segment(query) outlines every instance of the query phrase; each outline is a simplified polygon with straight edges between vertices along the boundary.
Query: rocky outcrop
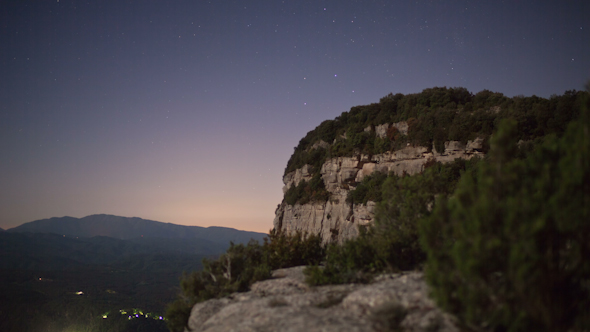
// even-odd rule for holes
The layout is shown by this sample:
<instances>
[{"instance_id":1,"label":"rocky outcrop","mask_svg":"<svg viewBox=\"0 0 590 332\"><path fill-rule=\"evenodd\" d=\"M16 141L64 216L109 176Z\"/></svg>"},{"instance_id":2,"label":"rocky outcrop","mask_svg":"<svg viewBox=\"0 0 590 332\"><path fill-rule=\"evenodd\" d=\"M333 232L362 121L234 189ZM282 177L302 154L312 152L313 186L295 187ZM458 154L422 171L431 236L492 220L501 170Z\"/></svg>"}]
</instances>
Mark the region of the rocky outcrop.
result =
<instances>
[{"instance_id":1,"label":"rocky outcrop","mask_svg":"<svg viewBox=\"0 0 590 332\"><path fill-rule=\"evenodd\" d=\"M251 287L251 291L244 293L236 293L226 298L209 300L195 305L192 309L188 324L191 331L215 332L234 331L302 331L309 332L322 331L349 332L398 330L411 331L428 331L453 332L458 331L451 316L439 310L428 296L428 288L421 273L411 272L398 274L380 275L371 285L352 284L311 287L304 283L303 266L274 271L272 279L256 283Z\"/></svg>"},{"instance_id":2,"label":"rocky outcrop","mask_svg":"<svg viewBox=\"0 0 590 332\"><path fill-rule=\"evenodd\" d=\"M283 200L275 212L274 228L289 233L300 231L315 234L320 234L324 242L335 241L340 242L358 235L358 226L367 224L372 222L374 218L375 202L370 202L366 205L350 205L345 201L349 191L354 189L365 177L375 172L413 175L423 171L425 163L430 160L440 161L444 163L451 162L458 158L469 159L482 153L483 139L477 139L464 144L457 141L450 141L445 143L445 149L444 153L437 153L433 148L430 152L424 147L407 146L399 150L371 156L362 154L350 157L341 157L329 159L322 165L320 173L325 186L330 194L330 198L327 202L289 205ZM309 164L285 175L283 179L284 185L283 190L284 194L292 186L298 184L301 180L308 181L312 178L312 168ZM401 132L407 132L407 123L402 123L380 125L375 127L376 132L384 134L390 126L394 126ZM325 148L327 143L321 142L317 145Z\"/></svg>"}]
</instances>

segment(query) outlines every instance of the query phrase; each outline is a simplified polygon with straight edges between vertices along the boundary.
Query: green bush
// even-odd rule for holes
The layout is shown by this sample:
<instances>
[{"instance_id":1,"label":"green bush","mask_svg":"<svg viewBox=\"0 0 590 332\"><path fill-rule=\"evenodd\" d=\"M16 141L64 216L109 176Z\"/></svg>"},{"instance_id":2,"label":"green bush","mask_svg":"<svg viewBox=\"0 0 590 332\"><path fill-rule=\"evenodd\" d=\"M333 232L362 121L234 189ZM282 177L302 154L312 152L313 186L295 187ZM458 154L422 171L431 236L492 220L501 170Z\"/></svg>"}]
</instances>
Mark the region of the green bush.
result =
<instances>
[{"instance_id":1,"label":"green bush","mask_svg":"<svg viewBox=\"0 0 590 332\"><path fill-rule=\"evenodd\" d=\"M319 235L309 235L299 232L289 236L272 229L262 245L255 241L251 241L247 245L231 243L230 248L216 260L203 259L203 270L189 274L184 274L181 280L181 293L177 299L168 306L166 314L167 324L171 331L183 331L189 319L191 308L197 303L210 299L223 297L235 292L246 292L254 282L270 278L272 270L276 269L302 265L317 265L325 258L325 250Z\"/></svg>"},{"instance_id":2,"label":"green bush","mask_svg":"<svg viewBox=\"0 0 590 332\"><path fill-rule=\"evenodd\" d=\"M298 185L292 185L285 194L284 198L286 203L290 205L301 204L305 204L311 202L326 202L329 198L330 194L326 189L323 181L319 172L318 172L308 181L301 180Z\"/></svg>"},{"instance_id":3,"label":"green bush","mask_svg":"<svg viewBox=\"0 0 590 332\"><path fill-rule=\"evenodd\" d=\"M420 245L419 239L418 224L421 219L428 217L431 213L433 204L437 195L447 194L453 191L463 171L477 165L478 159L473 159L469 161L458 159L446 165L438 162L433 163L420 174L412 176L389 176L382 186L382 199L377 206L374 225L370 226L369 233L373 236L371 241L376 249L376 253L386 270L391 271L408 270L420 268L426 257Z\"/></svg>"},{"instance_id":4,"label":"green bush","mask_svg":"<svg viewBox=\"0 0 590 332\"><path fill-rule=\"evenodd\" d=\"M504 123L493 137L489 160L463 175L453 196L438 199L432 216L421 221L422 243L428 255L426 273L435 298L443 308L455 314L466 324L478 330L505 331L567 331L573 327L589 330L588 309L590 305L590 236L590 121L586 110L580 120L571 124L561 139L550 135L524 159L519 159L519 150L516 143L519 135L516 121Z\"/></svg>"},{"instance_id":5,"label":"green bush","mask_svg":"<svg viewBox=\"0 0 590 332\"><path fill-rule=\"evenodd\" d=\"M325 259L325 247L322 243L322 239L319 235L297 232L292 235L286 235L273 229L270 232L268 237L264 239L264 243L262 248L265 255L265 262L273 269L284 268L305 265L316 265Z\"/></svg>"},{"instance_id":6,"label":"green bush","mask_svg":"<svg viewBox=\"0 0 590 332\"><path fill-rule=\"evenodd\" d=\"M257 281L269 278L271 273L271 268L265 260L266 256L262 246L257 241L252 241L246 245L240 244L236 245L232 243L229 249L216 260L203 259L203 270L183 275L181 282L181 288L182 292L177 300L168 307L166 312L167 324L171 331L183 331L188 321L191 309L194 304L213 298L223 297L235 292L242 292L248 290L250 285Z\"/></svg>"},{"instance_id":7,"label":"green bush","mask_svg":"<svg viewBox=\"0 0 590 332\"><path fill-rule=\"evenodd\" d=\"M339 284L346 283L362 283L370 281L373 275L378 272L383 271L384 267L381 260L377 256L376 248L371 241L372 237L365 231L361 231L361 233L357 238L348 240L341 244L333 243L329 245L326 251L326 257L324 262L324 266L312 265L304 270L306 277L306 282L311 285Z\"/></svg>"},{"instance_id":8,"label":"green bush","mask_svg":"<svg viewBox=\"0 0 590 332\"><path fill-rule=\"evenodd\" d=\"M394 146L392 141L387 137L384 138L376 137L374 143L373 151L371 151L371 154L382 154L391 150L393 146Z\"/></svg>"},{"instance_id":9,"label":"green bush","mask_svg":"<svg viewBox=\"0 0 590 332\"><path fill-rule=\"evenodd\" d=\"M426 256L420 245L418 227L419 220L429 216L436 195L452 193L461 173L477 164L478 160L474 159L469 161L458 159L450 164L432 163L422 174L400 177L393 175L388 177L383 174L377 173L370 177L366 177L356 190L349 192L350 201L360 204L371 196L371 191L379 193L378 201L374 224L360 228L360 235L341 244L331 244L327 250L323 267L313 266L306 269L307 282L313 285L334 284L353 282L368 282L374 274L385 271L392 272L419 268L425 260Z\"/></svg>"},{"instance_id":10,"label":"green bush","mask_svg":"<svg viewBox=\"0 0 590 332\"><path fill-rule=\"evenodd\" d=\"M437 152L443 152L445 140L458 140L464 143L477 137L487 139L495 129L499 120L507 118L515 119L518 123L520 140L532 140L550 134L562 135L568 123L578 115L583 99L588 96L588 92L580 91L567 91L561 96L556 96L546 99L535 96L528 97L516 96L510 99L500 93L484 90L473 95L464 88L434 87L415 94L390 94L382 98L379 103L353 107L333 120L326 120L300 140L285 169L285 174L295 170L306 164L313 165L315 172L319 172L322 163L328 158L353 155L358 153L377 154L403 147L408 142L431 149L433 145ZM389 135L389 140L376 137L374 131L364 132L366 127L408 120L409 128L408 136L402 141ZM321 140L332 145L327 149L311 149L312 145ZM341 138L346 133L346 139Z\"/></svg>"},{"instance_id":11,"label":"green bush","mask_svg":"<svg viewBox=\"0 0 590 332\"><path fill-rule=\"evenodd\" d=\"M361 204L366 205L368 201L379 202L382 200L381 186L386 179L388 175L380 172L375 172L368 176L364 177L362 181L357 186L354 190L349 191L347 195L346 202L350 204Z\"/></svg>"},{"instance_id":12,"label":"green bush","mask_svg":"<svg viewBox=\"0 0 590 332\"><path fill-rule=\"evenodd\" d=\"M319 173L322 165L325 161L328 154L325 148L320 147L312 149L306 150L307 148L304 149L305 145L298 147L295 151L291 158L288 162L285 174L295 170L302 167L307 164L312 166L312 172Z\"/></svg>"}]
</instances>

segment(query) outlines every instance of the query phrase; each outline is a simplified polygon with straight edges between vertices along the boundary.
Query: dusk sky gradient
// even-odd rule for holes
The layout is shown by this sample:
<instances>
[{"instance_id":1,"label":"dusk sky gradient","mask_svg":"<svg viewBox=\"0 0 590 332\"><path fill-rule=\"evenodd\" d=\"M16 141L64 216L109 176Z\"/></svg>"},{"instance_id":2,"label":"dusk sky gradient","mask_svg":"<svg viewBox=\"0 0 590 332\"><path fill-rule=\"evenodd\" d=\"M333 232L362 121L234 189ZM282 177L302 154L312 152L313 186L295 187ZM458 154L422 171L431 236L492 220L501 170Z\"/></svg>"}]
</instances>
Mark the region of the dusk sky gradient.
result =
<instances>
[{"instance_id":1,"label":"dusk sky gradient","mask_svg":"<svg viewBox=\"0 0 590 332\"><path fill-rule=\"evenodd\" d=\"M473 93L486 89L506 94L547 97L573 89L581 90L590 78L590 0L439 1L298 1L102 0L88 1L66 0L37 1L3 0L0 5L0 227L5 229L38 219L104 213L188 225L229 227L266 233L272 226L274 212L282 197L282 177L287 161L301 138L324 120L332 119L354 106L376 102L389 93L416 93L435 86L464 87Z\"/></svg>"}]
</instances>

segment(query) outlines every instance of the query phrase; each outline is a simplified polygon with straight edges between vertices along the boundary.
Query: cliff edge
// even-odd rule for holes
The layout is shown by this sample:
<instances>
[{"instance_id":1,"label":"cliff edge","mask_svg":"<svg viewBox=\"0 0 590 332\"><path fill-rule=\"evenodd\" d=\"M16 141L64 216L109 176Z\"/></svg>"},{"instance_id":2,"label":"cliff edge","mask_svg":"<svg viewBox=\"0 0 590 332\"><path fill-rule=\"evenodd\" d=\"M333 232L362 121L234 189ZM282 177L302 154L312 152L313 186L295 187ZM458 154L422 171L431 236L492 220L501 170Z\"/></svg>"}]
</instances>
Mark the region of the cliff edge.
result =
<instances>
[{"instance_id":1,"label":"cliff edge","mask_svg":"<svg viewBox=\"0 0 590 332\"><path fill-rule=\"evenodd\" d=\"M347 202L347 195L358 186L364 178L376 172L387 174L393 173L399 176L405 174L412 175L422 172L427 162L437 162L446 163L451 162L458 158L469 159L475 156L483 156L483 138L477 138L464 144L458 141L448 141L444 143L444 151L440 154L434 148L429 149L422 146L415 146L408 144L403 148L380 154L371 155L359 153L349 157L339 157L328 159L321 165L319 173L324 186L329 194L328 200L321 202L309 202L305 204L289 204L285 198L275 211L274 229L291 234L300 231L312 234L320 234L324 242L340 242L358 235L358 226L370 224L374 219L376 202L370 201L366 204L355 204ZM313 179L313 165L306 165L288 173L283 178L283 193L286 194L288 190L302 181L309 182ZM387 128L397 128L402 135L407 135L408 126L406 122L395 123L365 128L365 133L373 130L373 134L378 138L386 138ZM329 149L331 145L339 143L336 138L332 144L322 141L313 145L307 153L312 153L316 149Z\"/></svg>"},{"instance_id":2,"label":"cliff edge","mask_svg":"<svg viewBox=\"0 0 590 332\"><path fill-rule=\"evenodd\" d=\"M455 325L453 317L441 311L428 296L428 288L421 273L415 272L382 275L370 284L351 284L310 287L304 283L303 266L273 271L274 278L253 284L249 292L237 293L225 298L210 300L196 304L192 309L188 325L190 331L214 332L233 331L283 331L364 332L396 330L401 328L405 331L429 331L452 332L459 331Z\"/></svg>"}]
</instances>

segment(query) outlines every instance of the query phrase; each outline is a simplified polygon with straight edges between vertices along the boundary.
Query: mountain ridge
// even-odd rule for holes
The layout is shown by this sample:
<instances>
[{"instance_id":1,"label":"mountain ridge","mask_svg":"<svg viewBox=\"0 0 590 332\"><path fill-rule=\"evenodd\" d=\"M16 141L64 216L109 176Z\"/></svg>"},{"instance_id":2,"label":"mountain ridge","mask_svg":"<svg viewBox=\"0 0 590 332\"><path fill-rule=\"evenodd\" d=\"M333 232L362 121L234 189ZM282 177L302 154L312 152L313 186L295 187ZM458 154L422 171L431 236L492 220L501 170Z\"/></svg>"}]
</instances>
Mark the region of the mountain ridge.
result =
<instances>
[{"instance_id":1,"label":"mountain ridge","mask_svg":"<svg viewBox=\"0 0 590 332\"><path fill-rule=\"evenodd\" d=\"M178 225L134 217L126 217L104 214L94 214L82 218L68 217L55 217L28 222L5 231L9 233L51 233L71 237L80 237L89 238L97 236L105 236L123 240L138 238L169 238L202 239L224 245L228 245L230 241L237 243L246 243L251 239L261 241L267 234L248 231L244 231L231 228L215 226L207 227Z\"/></svg>"}]
</instances>

